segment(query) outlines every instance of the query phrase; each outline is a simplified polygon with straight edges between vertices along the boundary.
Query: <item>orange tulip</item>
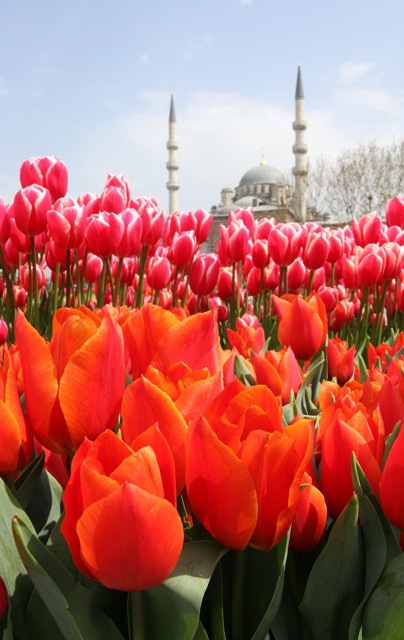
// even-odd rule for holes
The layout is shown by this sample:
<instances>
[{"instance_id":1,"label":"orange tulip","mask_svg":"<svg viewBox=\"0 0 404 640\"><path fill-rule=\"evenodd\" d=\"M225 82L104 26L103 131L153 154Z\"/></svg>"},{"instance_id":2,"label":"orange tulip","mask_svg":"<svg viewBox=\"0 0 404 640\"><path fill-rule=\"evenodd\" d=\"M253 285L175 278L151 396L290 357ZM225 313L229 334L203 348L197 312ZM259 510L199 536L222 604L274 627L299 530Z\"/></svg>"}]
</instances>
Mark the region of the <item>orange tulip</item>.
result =
<instances>
[{"instance_id":1,"label":"orange tulip","mask_svg":"<svg viewBox=\"0 0 404 640\"><path fill-rule=\"evenodd\" d=\"M17 471L27 465L32 455L34 446L33 438L28 426L20 403L14 366L12 357L9 352L7 347L3 347L3 366L0 370L0 422L1 426L0 437L0 476L5 476L12 475Z\"/></svg>"},{"instance_id":2,"label":"orange tulip","mask_svg":"<svg viewBox=\"0 0 404 640\"><path fill-rule=\"evenodd\" d=\"M241 550L248 544L264 550L274 547L286 533L291 524L302 478L313 449L313 431L311 420L301 420L283 429L280 415L281 405L269 389L260 384L240 391L236 380L215 400L199 421L190 425L187 446L186 486L191 508L207 530L221 543L233 549ZM222 410L222 415L218 417L217 412Z\"/></svg>"},{"instance_id":3,"label":"orange tulip","mask_svg":"<svg viewBox=\"0 0 404 640\"><path fill-rule=\"evenodd\" d=\"M45 447L57 453L72 454L86 437L93 441L103 430L114 428L120 411L120 405L124 389L124 361L122 332L108 313L102 320L85 309L61 309L56 312L54 322L54 334L49 346L29 323L21 312L16 316L15 333L21 357L27 414L35 436Z\"/></svg>"},{"instance_id":4,"label":"orange tulip","mask_svg":"<svg viewBox=\"0 0 404 640\"><path fill-rule=\"evenodd\" d=\"M296 295L287 294L279 298L273 294L272 298L279 322L278 331L278 339L281 345L286 346L290 346L298 360L307 360L314 356L323 344L327 334L327 321L325 305L321 299L317 294L311 294L306 300Z\"/></svg>"},{"instance_id":5,"label":"orange tulip","mask_svg":"<svg viewBox=\"0 0 404 640\"><path fill-rule=\"evenodd\" d=\"M325 530L327 519L327 508L324 497L317 487L312 484L312 480L309 474L305 473L303 478L304 484L302 484L291 527L290 544L290 548L295 551L304 552L313 550L320 542Z\"/></svg>"},{"instance_id":6,"label":"orange tulip","mask_svg":"<svg viewBox=\"0 0 404 640\"><path fill-rule=\"evenodd\" d=\"M122 401L122 422L121 427L123 440L131 446L133 442L138 436L157 423L159 429L168 443L173 455L175 467L177 487L177 493L181 492L185 482L185 454L187 430L187 425L184 419L169 396L146 378L141 377L126 387Z\"/></svg>"},{"instance_id":7,"label":"orange tulip","mask_svg":"<svg viewBox=\"0 0 404 640\"><path fill-rule=\"evenodd\" d=\"M177 563L183 545L183 530L181 520L175 506L167 499L156 456L151 447L145 447L135 452L111 431L105 431L93 442L85 440L78 450L72 461L71 477L63 495L65 514L61 529L77 566L86 575L100 582L108 588L126 591L134 591L147 589L160 583L168 577Z\"/></svg>"}]
</instances>

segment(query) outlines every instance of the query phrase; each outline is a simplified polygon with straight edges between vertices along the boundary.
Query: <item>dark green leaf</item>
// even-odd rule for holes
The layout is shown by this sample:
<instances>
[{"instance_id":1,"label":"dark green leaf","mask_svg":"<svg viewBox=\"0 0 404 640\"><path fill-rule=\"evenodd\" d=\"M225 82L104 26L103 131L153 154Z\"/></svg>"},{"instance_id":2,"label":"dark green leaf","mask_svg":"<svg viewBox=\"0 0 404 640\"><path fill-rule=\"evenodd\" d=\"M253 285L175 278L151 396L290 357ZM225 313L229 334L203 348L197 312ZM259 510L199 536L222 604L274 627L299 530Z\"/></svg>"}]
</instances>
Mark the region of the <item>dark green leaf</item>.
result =
<instances>
[{"instance_id":1,"label":"dark green leaf","mask_svg":"<svg viewBox=\"0 0 404 640\"><path fill-rule=\"evenodd\" d=\"M27 525L22 517L14 516L12 526L15 544L33 584L47 607L62 634L70 640L122 640L123 637L114 624L105 614L94 606L93 597L91 593L74 581L73 577L49 550L41 542Z\"/></svg>"},{"instance_id":2,"label":"dark green leaf","mask_svg":"<svg viewBox=\"0 0 404 640\"><path fill-rule=\"evenodd\" d=\"M309 577L303 599L299 608L301 613L308 623L314 640L340 640L348 637L349 628L351 620L362 599L364 578L364 561L362 540L358 523L358 513L359 509L358 498L354 495L348 504L335 522L325 546L314 565Z\"/></svg>"},{"instance_id":3,"label":"dark green leaf","mask_svg":"<svg viewBox=\"0 0 404 640\"><path fill-rule=\"evenodd\" d=\"M172 640L176 638L183 640L190 640L194 637L198 627L201 603L216 565L227 550L214 540L202 540L190 542L185 544L178 563L170 577L160 585L147 590L143 592L143 602L145 626L145 637L149 640Z\"/></svg>"},{"instance_id":4,"label":"dark green leaf","mask_svg":"<svg viewBox=\"0 0 404 640\"><path fill-rule=\"evenodd\" d=\"M23 640L27 637L24 625L25 613L32 590L32 585L17 551L14 543L11 524L13 516L17 514L25 516L17 500L5 484L0 478L0 574L4 581L9 596L10 604L10 615L11 625L14 632L15 638Z\"/></svg>"},{"instance_id":5,"label":"dark green leaf","mask_svg":"<svg viewBox=\"0 0 404 640\"><path fill-rule=\"evenodd\" d=\"M370 596L364 608L362 634L363 640L402 640L404 627L404 553L400 553L386 568L383 572L377 585Z\"/></svg>"},{"instance_id":6,"label":"dark green leaf","mask_svg":"<svg viewBox=\"0 0 404 640\"><path fill-rule=\"evenodd\" d=\"M250 547L245 550L244 566L243 603L240 602L240 608L243 604L243 611L244 637L256 640L263 640L268 632L277 614L281 599L284 579L285 567L288 549L289 535L286 535L274 549L265 552L256 550Z\"/></svg>"},{"instance_id":7,"label":"dark green leaf","mask_svg":"<svg viewBox=\"0 0 404 640\"><path fill-rule=\"evenodd\" d=\"M44 452L42 451L39 455L35 457L27 467L23 471L15 482L16 491L18 500L24 510L27 506L38 482L42 472L44 464Z\"/></svg>"}]
</instances>

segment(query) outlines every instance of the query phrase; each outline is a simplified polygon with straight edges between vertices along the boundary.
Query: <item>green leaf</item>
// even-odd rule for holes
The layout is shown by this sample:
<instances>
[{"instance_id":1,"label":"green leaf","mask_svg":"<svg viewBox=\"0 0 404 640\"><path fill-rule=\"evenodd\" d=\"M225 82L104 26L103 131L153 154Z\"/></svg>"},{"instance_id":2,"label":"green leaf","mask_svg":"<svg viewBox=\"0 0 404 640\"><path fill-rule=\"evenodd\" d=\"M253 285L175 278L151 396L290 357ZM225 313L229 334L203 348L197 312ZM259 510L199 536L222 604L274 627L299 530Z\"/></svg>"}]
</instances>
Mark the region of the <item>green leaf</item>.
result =
<instances>
[{"instance_id":1,"label":"green leaf","mask_svg":"<svg viewBox=\"0 0 404 640\"><path fill-rule=\"evenodd\" d=\"M182 553L175 569L169 578L159 585L143 592L143 605L145 625L145 637L149 640L172 640L176 638L183 640L190 640L194 637L198 627L201 603L216 565L227 550L214 540L203 540L185 543Z\"/></svg>"},{"instance_id":2,"label":"green leaf","mask_svg":"<svg viewBox=\"0 0 404 640\"><path fill-rule=\"evenodd\" d=\"M349 640L357 640L361 626L363 609L372 590L375 586L384 568L386 560L386 542L382 525L376 511L367 495L362 495L359 500L359 516L364 545L365 565L365 579L363 599L355 613L352 619L349 631Z\"/></svg>"},{"instance_id":3,"label":"green leaf","mask_svg":"<svg viewBox=\"0 0 404 640\"><path fill-rule=\"evenodd\" d=\"M308 394L311 400L316 399L317 394L314 387L318 388L316 383L321 375L325 360L324 358L312 366L305 376L303 382L298 391L296 398L296 403L299 415L306 415L306 399ZM313 383L313 388L310 387Z\"/></svg>"},{"instance_id":4,"label":"green leaf","mask_svg":"<svg viewBox=\"0 0 404 640\"><path fill-rule=\"evenodd\" d=\"M360 379L359 380L362 385L366 380L368 376L368 370L364 359L361 354L361 353L357 352L355 356L356 365L360 368L359 369Z\"/></svg>"},{"instance_id":5,"label":"green leaf","mask_svg":"<svg viewBox=\"0 0 404 640\"><path fill-rule=\"evenodd\" d=\"M384 570L376 587L373 591L368 600L365 607L363 617L362 636L363 640L402 640L403 636L404 622L404 553L400 553Z\"/></svg>"},{"instance_id":6,"label":"green leaf","mask_svg":"<svg viewBox=\"0 0 404 640\"><path fill-rule=\"evenodd\" d=\"M243 604L244 637L256 640L263 640L268 632L277 614L281 600L284 580L285 568L288 550L289 535L286 535L274 549L265 552L256 550L250 547L245 550L243 603L240 602L240 608Z\"/></svg>"},{"instance_id":7,"label":"green leaf","mask_svg":"<svg viewBox=\"0 0 404 640\"><path fill-rule=\"evenodd\" d=\"M39 455L35 457L27 467L23 471L18 478L15 483L16 492L18 500L24 510L25 510L29 502L41 475L44 464L44 452L42 451Z\"/></svg>"},{"instance_id":8,"label":"green leaf","mask_svg":"<svg viewBox=\"0 0 404 640\"><path fill-rule=\"evenodd\" d=\"M70 640L123 640L122 635L111 620L101 611L94 606L92 594L76 582L67 570L42 543L32 531L22 517L14 516L12 524L14 539L18 551L34 586L43 600L62 634Z\"/></svg>"},{"instance_id":9,"label":"green leaf","mask_svg":"<svg viewBox=\"0 0 404 640\"><path fill-rule=\"evenodd\" d=\"M335 522L325 546L314 565L308 579L303 599L300 605L299 610L308 623L314 640L340 640L348 637L349 627L352 618L362 599L364 576L364 567L363 546L358 524L358 518L359 506L358 499L355 494Z\"/></svg>"},{"instance_id":10,"label":"green leaf","mask_svg":"<svg viewBox=\"0 0 404 640\"><path fill-rule=\"evenodd\" d=\"M16 498L7 487L2 479L0 479L0 574L4 581L9 596L10 604L10 625L12 628L16 639L24 640L27 636L24 624L25 613L32 590L32 585L17 551L13 540L11 524L13 516L17 514L25 516L24 512L21 508Z\"/></svg>"},{"instance_id":11,"label":"green leaf","mask_svg":"<svg viewBox=\"0 0 404 640\"><path fill-rule=\"evenodd\" d=\"M391 433L387 436L385 444L385 448L381 467L384 468L388 455L396 439L399 434L401 427L401 420L399 420L395 425Z\"/></svg>"},{"instance_id":12,"label":"green leaf","mask_svg":"<svg viewBox=\"0 0 404 640\"><path fill-rule=\"evenodd\" d=\"M26 512L35 528L38 536L42 542L46 543L55 525L60 520L62 509L62 488L56 479L44 469L41 474L34 490L26 507Z\"/></svg>"},{"instance_id":13,"label":"green leaf","mask_svg":"<svg viewBox=\"0 0 404 640\"><path fill-rule=\"evenodd\" d=\"M223 589L221 563L218 563L214 571L206 592L204 602L206 602L209 618L210 640L226 640L224 617Z\"/></svg>"}]
</instances>

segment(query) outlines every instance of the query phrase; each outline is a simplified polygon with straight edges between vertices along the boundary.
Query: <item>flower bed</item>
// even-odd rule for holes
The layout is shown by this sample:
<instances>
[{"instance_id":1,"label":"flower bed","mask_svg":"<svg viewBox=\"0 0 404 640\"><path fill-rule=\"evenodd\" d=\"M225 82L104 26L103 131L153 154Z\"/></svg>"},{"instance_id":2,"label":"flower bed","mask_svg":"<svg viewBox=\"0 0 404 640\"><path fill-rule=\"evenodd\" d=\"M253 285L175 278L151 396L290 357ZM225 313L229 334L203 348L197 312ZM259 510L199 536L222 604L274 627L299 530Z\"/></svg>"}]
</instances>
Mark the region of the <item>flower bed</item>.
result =
<instances>
[{"instance_id":1,"label":"flower bed","mask_svg":"<svg viewBox=\"0 0 404 640\"><path fill-rule=\"evenodd\" d=\"M133 198L125 177L110 175L100 196L67 197L67 169L61 161L51 157L30 159L21 166L21 187L12 204L0 203L0 228L2 283L2 353L0 410L3 420L0 453L0 613L3 638L250 639L314 639L399 638L403 627L404 434L403 317L403 254L404 202L399 196L388 202L385 224L375 211L344 228L330 229L315 223L282 225L268 219L256 223L250 210L233 211L221 232L216 255L202 252L213 219L204 210L165 216L153 198Z\"/></svg>"}]
</instances>

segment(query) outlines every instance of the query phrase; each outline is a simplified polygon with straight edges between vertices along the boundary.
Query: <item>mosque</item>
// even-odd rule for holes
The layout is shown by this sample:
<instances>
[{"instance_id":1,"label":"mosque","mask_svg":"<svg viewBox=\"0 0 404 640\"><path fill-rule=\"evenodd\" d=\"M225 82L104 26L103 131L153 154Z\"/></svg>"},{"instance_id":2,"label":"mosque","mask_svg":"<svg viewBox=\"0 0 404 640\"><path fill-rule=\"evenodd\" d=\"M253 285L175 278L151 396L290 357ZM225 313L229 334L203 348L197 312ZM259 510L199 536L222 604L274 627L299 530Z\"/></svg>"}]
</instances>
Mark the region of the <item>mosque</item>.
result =
<instances>
[{"instance_id":1,"label":"mosque","mask_svg":"<svg viewBox=\"0 0 404 640\"><path fill-rule=\"evenodd\" d=\"M295 119L292 124L295 135L295 142L292 148L295 159L295 163L292 172L294 179L294 187L287 183L281 171L267 163L263 151L260 163L244 173L238 185L234 190L229 186L222 189L220 203L212 208L213 222L211 233L206 251L214 251L219 237L219 226L227 222L228 213L239 208L251 208L257 220L267 217L273 217L279 222L297 221L302 222L312 218L312 212L307 208L306 199L308 169L307 164L307 145L304 137L307 125L304 115L304 95L300 63L298 69L295 96ZM169 158L166 166L168 170L168 180L166 184L169 194L169 214L178 210L178 193L180 186L178 179L179 164L177 157L178 146L176 132L176 119L173 96L171 98L169 121L169 139L167 143Z\"/></svg>"}]
</instances>

